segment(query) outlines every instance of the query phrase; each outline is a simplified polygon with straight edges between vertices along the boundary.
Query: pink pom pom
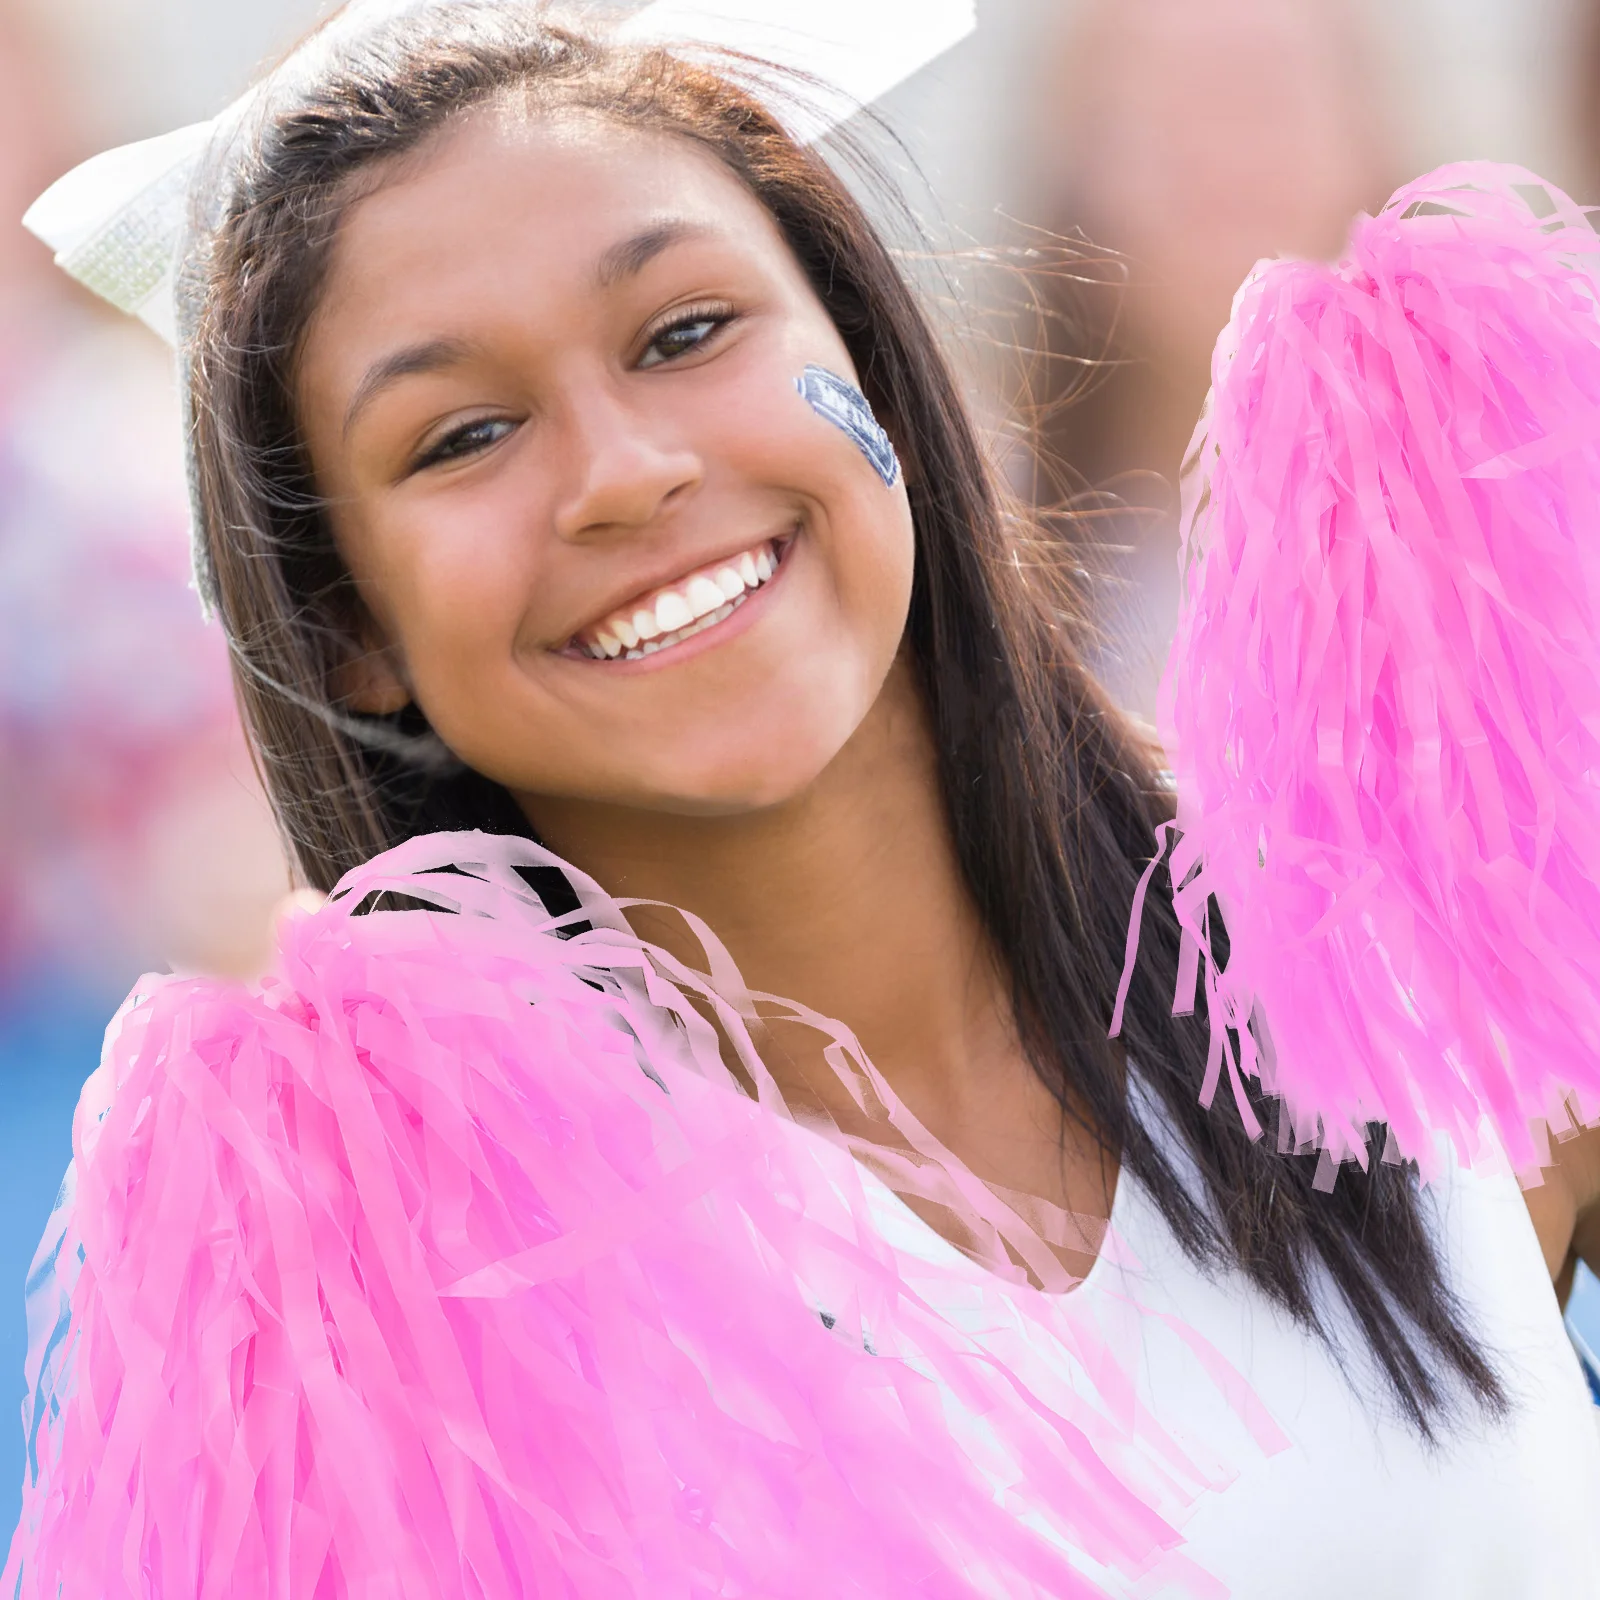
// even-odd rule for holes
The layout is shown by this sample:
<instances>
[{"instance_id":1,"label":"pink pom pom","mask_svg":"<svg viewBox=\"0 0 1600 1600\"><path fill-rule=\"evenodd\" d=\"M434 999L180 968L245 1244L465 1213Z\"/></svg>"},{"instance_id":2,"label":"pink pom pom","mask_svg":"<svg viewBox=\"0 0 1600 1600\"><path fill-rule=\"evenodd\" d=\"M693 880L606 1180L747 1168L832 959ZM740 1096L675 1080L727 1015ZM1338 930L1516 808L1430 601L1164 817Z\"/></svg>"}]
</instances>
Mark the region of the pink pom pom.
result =
<instances>
[{"instance_id":1,"label":"pink pom pom","mask_svg":"<svg viewBox=\"0 0 1600 1600\"><path fill-rule=\"evenodd\" d=\"M528 843L460 834L418 841L352 874L332 904L288 927L281 974L261 988L162 980L124 1007L77 1117L77 1194L62 1259L77 1260L61 1408L40 1417L40 1465L0 1589L9 1597L489 1600L528 1596L706 1600L713 1596L1085 1596L1099 1592L1063 1551L1177 1594L1214 1594L1152 1502L1190 1503L1207 1480L1106 1377L1123 1352L1083 1340L1084 1399L1043 1404L907 1285L871 1220L850 1152L784 1116L734 1007L629 935L616 906L580 880L584 908L559 929L514 871L557 863ZM740 1092L689 992L715 1006L760 1098ZM375 891L400 892L456 912L352 915ZM982 1429L988 1476L947 1423L952 1394Z\"/></svg>"},{"instance_id":2,"label":"pink pom pom","mask_svg":"<svg viewBox=\"0 0 1600 1600\"><path fill-rule=\"evenodd\" d=\"M1290 1117L1284 1138L1319 1138L1330 1155L1364 1158L1363 1123L1387 1120L1394 1150L1432 1165L1431 1129L1448 1132L1470 1159L1486 1118L1519 1169L1538 1160L1530 1117L1559 1117L1570 1092L1584 1122L1600 1116L1600 341L1596 280L1600 243L1585 211L1523 169L1475 163L1448 167L1400 191L1377 217L1359 219L1340 263L1266 262L1242 288L1214 359L1212 399L1186 473L1183 605L1161 699L1161 730L1177 775L1179 842L1171 865L1188 934L1205 949L1207 897L1216 896L1232 945L1225 971L1206 970L1217 1070L1258 1072ZM1266 1051L1227 1056L1221 1030L1264 1018Z\"/></svg>"}]
</instances>

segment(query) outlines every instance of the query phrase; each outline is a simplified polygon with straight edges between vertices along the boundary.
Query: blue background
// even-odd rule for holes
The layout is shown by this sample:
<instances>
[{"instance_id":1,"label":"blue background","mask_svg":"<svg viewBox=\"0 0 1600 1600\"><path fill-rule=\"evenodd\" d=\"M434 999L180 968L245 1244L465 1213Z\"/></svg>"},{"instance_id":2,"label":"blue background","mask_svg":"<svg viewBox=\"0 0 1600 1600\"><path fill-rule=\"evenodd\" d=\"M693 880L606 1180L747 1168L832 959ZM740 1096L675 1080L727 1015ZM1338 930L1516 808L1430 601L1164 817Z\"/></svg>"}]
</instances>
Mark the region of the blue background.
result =
<instances>
[{"instance_id":1,"label":"blue background","mask_svg":"<svg viewBox=\"0 0 1600 1600\"><path fill-rule=\"evenodd\" d=\"M71 1157L71 1120L82 1085L98 1063L102 1034L121 997L86 992L63 979L40 975L29 982L16 982L0 999L0 1531L0 1543L7 1545L19 1515L24 1456L20 1411L25 1389L23 1374L26 1345L23 1292L27 1271Z\"/></svg>"}]
</instances>

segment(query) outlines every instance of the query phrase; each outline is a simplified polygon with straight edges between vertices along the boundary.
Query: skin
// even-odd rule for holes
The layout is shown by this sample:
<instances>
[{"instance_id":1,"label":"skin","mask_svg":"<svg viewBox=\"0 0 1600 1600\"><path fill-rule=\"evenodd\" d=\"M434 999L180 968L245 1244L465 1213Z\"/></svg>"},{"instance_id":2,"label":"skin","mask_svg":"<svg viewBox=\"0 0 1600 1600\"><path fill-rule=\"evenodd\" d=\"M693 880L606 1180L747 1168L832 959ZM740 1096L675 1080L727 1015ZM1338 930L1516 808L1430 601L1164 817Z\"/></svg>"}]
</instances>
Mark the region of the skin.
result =
<instances>
[{"instance_id":1,"label":"skin","mask_svg":"<svg viewBox=\"0 0 1600 1600\"><path fill-rule=\"evenodd\" d=\"M614 893L685 907L717 931L752 989L789 996L847 1024L912 1113L979 1175L1093 1219L1109 1217L1117 1170L1060 1112L1025 1060L1009 1013L1008 984L958 869L936 781L937 754L903 642L913 569L913 533L904 482L888 490L853 444L798 397L793 380L810 361L858 382L842 340L765 209L705 150L586 117L551 120L486 108L409 158L349 209L297 372L297 404L337 541L370 614L363 649L340 687L358 709L386 713L413 701L463 761L509 788L544 841ZM636 596L775 535L794 535L777 578L718 628L636 664L579 659L567 648L574 634ZM1558 1289L1579 1252L1600 1264L1600 1133L1567 1141L1528 1206ZM806 1030L777 1026L762 1054L797 1102L819 1095L840 1122L852 1121ZM638 930L692 960L696 949L677 917L640 910ZM667 226L679 233L606 275L607 253ZM371 375L398 352L431 346L432 357L374 389ZM1061 1258L1078 1275L1093 1262L1088 1240Z\"/></svg>"},{"instance_id":2,"label":"skin","mask_svg":"<svg viewBox=\"0 0 1600 1600\"><path fill-rule=\"evenodd\" d=\"M1538 1183L1524 1189L1524 1196L1560 1303L1565 1307L1580 1260L1600 1274L1600 1128L1567 1131L1552 1141L1552 1163L1541 1171Z\"/></svg>"},{"instance_id":3,"label":"skin","mask_svg":"<svg viewBox=\"0 0 1600 1600\"><path fill-rule=\"evenodd\" d=\"M840 337L764 208L709 154L590 119L549 123L488 111L466 120L351 209L302 355L298 399L319 485L332 500L335 537L371 613L370 650L344 685L361 709L390 711L414 699L452 750L514 793L543 841L615 893L681 905L714 927L752 989L789 996L846 1023L911 1111L977 1173L1087 1216L1108 1217L1115 1172L1073 1128L1062 1141L1058 1107L1026 1063L1010 1020L1007 987L953 856L924 709L902 643L912 581L913 535L904 482L888 490L855 445L796 394L795 380L809 361L859 381ZM652 587L798 526L777 579L720 628L638 664L595 663L560 653L576 630ZM470 347L462 361L392 383L345 423L366 373L398 348L446 337ZM828 1081L814 1034L778 1025L762 1054L776 1078L803 1103ZM607 250L671 219L699 229L607 286L596 279ZM650 341L678 312L731 311L723 330L664 361ZM477 451L416 472L409 465L442 431L491 418ZM693 959L681 921L640 913L639 931ZM1086 1272L1093 1256L1065 1249L1068 1270ZM823 1091L829 1110L848 1123L852 1107Z\"/></svg>"}]
</instances>

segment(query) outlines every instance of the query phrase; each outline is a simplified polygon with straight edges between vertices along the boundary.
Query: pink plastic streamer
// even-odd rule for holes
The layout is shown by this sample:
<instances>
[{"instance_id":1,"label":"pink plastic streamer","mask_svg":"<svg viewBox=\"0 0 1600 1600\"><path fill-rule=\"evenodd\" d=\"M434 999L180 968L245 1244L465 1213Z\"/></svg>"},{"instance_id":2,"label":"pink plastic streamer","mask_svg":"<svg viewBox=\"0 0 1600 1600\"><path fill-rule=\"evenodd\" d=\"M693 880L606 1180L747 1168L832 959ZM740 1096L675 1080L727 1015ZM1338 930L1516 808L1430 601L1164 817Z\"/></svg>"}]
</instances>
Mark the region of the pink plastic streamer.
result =
<instances>
[{"instance_id":1,"label":"pink plastic streamer","mask_svg":"<svg viewBox=\"0 0 1600 1600\"><path fill-rule=\"evenodd\" d=\"M1045 1403L929 1304L942 1268L920 1263L913 1292L871 1221L849 1141L801 1129L781 1108L744 1023L758 1015L720 948L707 953L724 990L629 935L619 907L578 877L583 910L558 925L513 870L555 860L527 842L458 834L416 841L354 873L325 909L287 925L278 974L260 987L153 979L120 1013L75 1122L77 1193L61 1255L81 1263L70 1286L69 1383L41 1427L40 1460L1 1586L6 1596L263 1600L561 1597L1077 1596L1100 1592L1063 1550L1172 1595L1216 1592L1182 1555L1169 1513L1212 1484L1108 1378L1138 1356L1080 1333L1081 1396ZM954 1210L973 1197L972 1235L1004 1261L1016 1218L1000 1200L934 1181L936 1150L910 1125L904 1167L922 1191ZM948 1396L981 1421L993 1472L984 1475L948 1425ZM691 995L715 1009L753 1095L739 1088ZM440 910L373 910L376 891L403 892ZM1045 1314L1058 1303L1020 1283L1007 1290ZM861 1066L862 1101L888 1089ZM832 1031L842 1071L854 1042Z\"/></svg>"},{"instance_id":2,"label":"pink plastic streamer","mask_svg":"<svg viewBox=\"0 0 1600 1600\"><path fill-rule=\"evenodd\" d=\"M1600 1118L1600 341L1595 274L1600 246L1588 213L1520 168L1474 163L1447 167L1401 190L1378 216L1360 218L1339 263L1264 262L1241 290L1214 359L1212 398L1186 469L1181 616L1160 699L1161 732L1177 778L1180 842L1170 862L1181 918L1202 953L1209 897L1222 907L1232 948L1225 971L1205 963L1216 1058L1280 1095L1297 1139L1317 1138L1333 1158L1365 1158L1362 1124L1387 1119L1394 1152L1434 1165L1430 1128L1447 1131L1471 1160L1486 1118L1519 1169L1537 1161L1530 1117ZM1223 1035L1254 1017L1270 1026L1265 1053L1245 1031L1237 1058Z\"/></svg>"}]
</instances>

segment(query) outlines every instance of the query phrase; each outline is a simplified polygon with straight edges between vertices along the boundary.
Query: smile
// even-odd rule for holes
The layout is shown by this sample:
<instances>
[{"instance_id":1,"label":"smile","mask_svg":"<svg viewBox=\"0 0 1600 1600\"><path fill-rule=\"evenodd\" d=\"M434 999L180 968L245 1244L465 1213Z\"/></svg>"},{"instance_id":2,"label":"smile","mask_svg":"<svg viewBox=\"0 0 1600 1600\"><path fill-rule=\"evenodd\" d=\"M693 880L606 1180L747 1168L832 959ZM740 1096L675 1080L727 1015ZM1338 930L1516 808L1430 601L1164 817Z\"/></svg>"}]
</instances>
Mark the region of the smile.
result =
<instances>
[{"instance_id":1,"label":"smile","mask_svg":"<svg viewBox=\"0 0 1600 1600\"><path fill-rule=\"evenodd\" d=\"M597 661L638 660L680 644L726 620L775 575L792 538L769 538L732 557L719 559L633 601L576 633L568 648L572 652Z\"/></svg>"}]
</instances>

